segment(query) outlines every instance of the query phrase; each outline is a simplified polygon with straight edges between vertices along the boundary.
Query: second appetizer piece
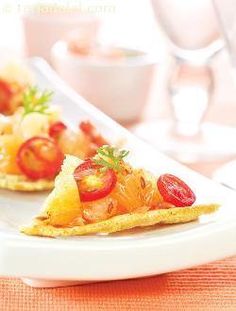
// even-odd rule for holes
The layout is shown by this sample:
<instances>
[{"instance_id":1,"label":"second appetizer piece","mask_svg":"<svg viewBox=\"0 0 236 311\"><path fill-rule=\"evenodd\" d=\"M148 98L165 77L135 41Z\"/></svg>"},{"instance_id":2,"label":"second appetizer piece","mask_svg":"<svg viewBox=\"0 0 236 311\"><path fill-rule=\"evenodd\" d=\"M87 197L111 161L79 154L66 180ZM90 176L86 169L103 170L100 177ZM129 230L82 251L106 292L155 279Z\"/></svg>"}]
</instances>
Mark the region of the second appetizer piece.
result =
<instances>
[{"instance_id":1,"label":"second appetizer piece","mask_svg":"<svg viewBox=\"0 0 236 311\"><path fill-rule=\"evenodd\" d=\"M65 154L75 155L83 159L94 155L97 148L108 142L96 131L94 126L88 121L80 123L77 130L70 129L66 124L61 121L61 115L58 106L49 105L51 101L52 92L45 91L41 92L35 87L30 87L23 93L23 106L18 108L12 116L8 116L0 115L0 188L15 190L30 191L37 191L51 189L54 184L54 178L59 173Z\"/></svg>"}]
</instances>

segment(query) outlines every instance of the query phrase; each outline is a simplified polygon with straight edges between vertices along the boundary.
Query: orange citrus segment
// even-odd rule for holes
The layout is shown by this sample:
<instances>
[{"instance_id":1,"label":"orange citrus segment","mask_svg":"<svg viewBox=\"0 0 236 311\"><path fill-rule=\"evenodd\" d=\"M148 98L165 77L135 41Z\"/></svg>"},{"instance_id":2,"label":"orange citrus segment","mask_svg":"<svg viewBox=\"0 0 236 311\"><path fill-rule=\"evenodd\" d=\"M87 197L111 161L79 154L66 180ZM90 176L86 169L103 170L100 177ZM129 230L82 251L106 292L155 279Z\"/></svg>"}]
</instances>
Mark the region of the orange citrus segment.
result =
<instances>
[{"instance_id":1,"label":"orange citrus segment","mask_svg":"<svg viewBox=\"0 0 236 311\"><path fill-rule=\"evenodd\" d=\"M157 190L155 177L149 173L143 170L134 169L126 175L119 174L117 184L115 189L111 195L118 202L118 206L122 207L126 212L133 212L138 210L144 206L152 207L163 201L161 196Z\"/></svg>"}]
</instances>

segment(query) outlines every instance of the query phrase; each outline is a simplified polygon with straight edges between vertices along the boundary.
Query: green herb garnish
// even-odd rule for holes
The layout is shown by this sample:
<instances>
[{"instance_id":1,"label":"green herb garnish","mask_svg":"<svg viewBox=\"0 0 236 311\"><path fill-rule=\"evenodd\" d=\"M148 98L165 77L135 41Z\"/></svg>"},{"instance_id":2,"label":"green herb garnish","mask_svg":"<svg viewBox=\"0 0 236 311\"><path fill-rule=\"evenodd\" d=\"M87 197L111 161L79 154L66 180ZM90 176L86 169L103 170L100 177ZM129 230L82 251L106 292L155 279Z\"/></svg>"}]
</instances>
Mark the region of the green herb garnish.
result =
<instances>
[{"instance_id":1,"label":"green herb garnish","mask_svg":"<svg viewBox=\"0 0 236 311\"><path fill-rule=\"evenodd\" d=\"M43 114L47 114L47 111L49 107L49 102L50 102L52 98L53 92L45 90L44 91L40 91L36 86L28 88L23 95L23 106L24 110L23 117L27 115L28 114L35 112Z\"/></svg>"},{"instance_id":2,"label":"green herb garnish","mask_svg":"<svg viewBox=\"0 0 236 311\"><path fill-rule=\"evenodd\" d=\"M100 165L107 169L107 168L112 169L119 172L122 170L122 164L123 160L129 153L129 151L125 150L118 150L117 148L107 145L105 145L97 149L97 153L93 158L93 162L98 165Z\"/></svg>"}]
</instances>

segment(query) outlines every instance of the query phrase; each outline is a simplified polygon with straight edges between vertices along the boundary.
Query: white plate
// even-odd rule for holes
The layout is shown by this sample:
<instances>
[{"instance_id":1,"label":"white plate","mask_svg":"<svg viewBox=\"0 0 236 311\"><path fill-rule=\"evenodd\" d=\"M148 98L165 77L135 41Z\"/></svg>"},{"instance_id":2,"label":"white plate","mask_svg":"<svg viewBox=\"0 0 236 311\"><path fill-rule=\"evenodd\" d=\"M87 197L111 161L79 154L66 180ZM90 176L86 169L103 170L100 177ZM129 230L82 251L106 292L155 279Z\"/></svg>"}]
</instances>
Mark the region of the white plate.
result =
<instances>
[{"instance_id":1,"label":"white plate","mask_svg":"<svg viewBox=\"0 0 236 311\"><path fill-rule=\"evenodd\" d=\"M220 211L210 216L204 216L198 221L186 224L132 230L118 234L54 239L26 236L19 233L18 227L29 222L38 211L46 194L28 194L6 191L0 191L0 275L22 277L28 284L36 286L52 286L68 284L59 281L75 282L100 281L131 278L154 275L194 266L236 254L236 193L221 186L180 165L159 153L151 147L135 137L84 100L62 82L46 63L37 58L30 62L40 85L55 90L55 102L63 107L66 119L76 127L80 119L87 118L91 120L108 136L115 140L123 138L126 142L126 147L131 150L130 161L135 165L144 167L158 174L169 172L176 174L188 182L197 194L198 203L218 202L222 204Z\"/></svg>"},{"instance_id":2,"label":"white plate","mask_svg":"<svg viewBox=\"0 0 236 311\"><path fill-rule=\"evenodd\" d=\"M236 159L225 164L215 171L213 178L218 182L234 190L236 190L236 180L235 176L236 172Z\"/></svg>"}]
</instances>

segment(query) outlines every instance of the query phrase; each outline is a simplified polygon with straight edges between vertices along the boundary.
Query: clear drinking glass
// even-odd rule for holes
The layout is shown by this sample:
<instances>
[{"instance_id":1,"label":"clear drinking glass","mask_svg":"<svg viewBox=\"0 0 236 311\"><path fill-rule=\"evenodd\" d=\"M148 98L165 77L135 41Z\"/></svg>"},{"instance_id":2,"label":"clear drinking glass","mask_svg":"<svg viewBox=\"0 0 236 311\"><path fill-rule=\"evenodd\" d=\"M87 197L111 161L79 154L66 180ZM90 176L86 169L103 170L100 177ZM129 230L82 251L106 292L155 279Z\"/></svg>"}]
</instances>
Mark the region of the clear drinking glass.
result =
<instances>
[{"instance_id":1,"label":"clear drinking glass","mask_svg":"<svg viewBox=\"0 0 236 311\"><path fill-rule=\"evenodd\" d=\"M221 32L223 34L226 44L227 49L228 49L232 64L232 65L235 70L236 65L236 1L234 0L213 0L213 4L216 12L216 15L218 19ZM234 70L233 70L234 73L236 71Z\"/></svg>"},{"instance_id":2,"label":"clear drinking glass","mask_svg":"<svg viewBox=\"0 0 236 311\"><path fill-rule=\"evenodd\" d=\"M211 67L211 59L223 48L224 44L220 36L218 23L211 0L152 0L153 9L158 23L159 23L166 37L174 62L174 66L170 74L168 85L169 100L172 112L172 121L168 123L164 122L157 122L154 124L142 124L136 128L136 133L154 143L158 148L172 156L184 162L194 162L200 160L212 160L212 158L221 157L229 154L236 153L236 149L227 137L235 135L235 131L231 132L228 128L221 127L215 124L203 123L202 122L209 106L214 85L214 79Z\"/></svg>"}]
</instances>

